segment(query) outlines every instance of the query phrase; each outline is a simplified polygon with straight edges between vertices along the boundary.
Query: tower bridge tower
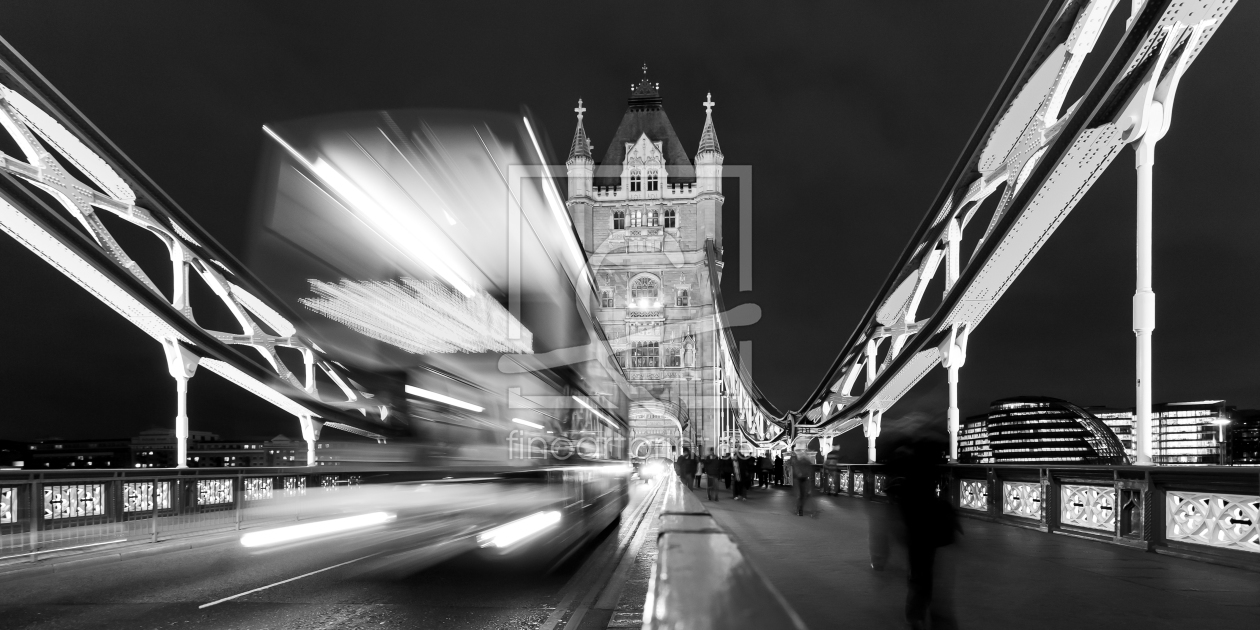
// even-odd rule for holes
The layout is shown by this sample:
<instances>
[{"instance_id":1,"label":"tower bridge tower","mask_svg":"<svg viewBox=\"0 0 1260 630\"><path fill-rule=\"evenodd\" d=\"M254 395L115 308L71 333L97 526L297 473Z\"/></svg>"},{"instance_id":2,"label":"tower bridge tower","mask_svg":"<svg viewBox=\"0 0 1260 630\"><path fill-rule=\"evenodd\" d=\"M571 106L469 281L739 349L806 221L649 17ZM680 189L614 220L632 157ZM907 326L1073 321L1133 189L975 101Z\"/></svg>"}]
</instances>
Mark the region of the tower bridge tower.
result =
<instances>
[{"instance_id":1,"label":"tower bridge tower","mask_svg":"<svg viewBox=\"0 0 1260 630\"><path fill-rule=\"evenodd\" d=\"M630 382L642 388L631 408L631 426L638 445L654 439L659 446L638 446L635 456L672 456L670 446L682 443L702 447L717 446L722 406L716 364L714 293L706 247L710 241L722 255L722 155L713 122L711 96L704 103L707 115L693 163L664 110L659 85L648 80L644 66L644 77L632 90L625 113L599 164L593 161L593 147L583 127L584 107L575 108L578 120L567 162L568 190L567 206L588 256L599 293L596 316L604 328Z\"/></svg>"}]
</instances>

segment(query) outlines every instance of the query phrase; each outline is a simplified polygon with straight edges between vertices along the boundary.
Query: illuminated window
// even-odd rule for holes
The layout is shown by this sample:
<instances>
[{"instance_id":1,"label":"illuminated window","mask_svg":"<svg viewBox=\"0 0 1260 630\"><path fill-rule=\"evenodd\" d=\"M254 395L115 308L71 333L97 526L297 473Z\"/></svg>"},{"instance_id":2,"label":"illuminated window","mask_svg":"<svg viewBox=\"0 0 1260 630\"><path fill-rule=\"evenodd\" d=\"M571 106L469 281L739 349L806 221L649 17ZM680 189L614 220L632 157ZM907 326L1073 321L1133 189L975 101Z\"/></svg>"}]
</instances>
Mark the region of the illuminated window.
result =
<instances>
[{"instance_id":1,"label":"illuminated window","mask_svg":"<svg viewBox=\"0 0 1260 630\"><path fill-rule=\"evenodd\" d=\"M659 367L659 342L635 342L632 351L632 367L639 368L652 368Z\"/></svg>"},{"instance_id":2,"label":"illuminated window","mask_svg":"<svg viewBox=\"0 0 1260 630\"><path fill-rule=\"evenodd\" d=\"M642 220L643 219L641 210L635 210L630 212L630 227L642 227Z\"/></svg>"},{"instance_id":3,"label":"illuminated window","mask_svg":"<svg viewBox=\"0 0 1260 630\"><path fill-rule=\"evenodd\" d=\"M632 299L637 300L641 299L654 300L659 295L658 286L654 279L647 277L641 277L634 280L631 289L631 295Z\"/></svg>"},{"instance_id":4,"label":"illuminated window","mask_svg":"<svg viewBox=\"0 0 1260 630\"><path fill-rule=\"evenodd\" d=\"M648 171L647 180L647 191L655 191L659 190L658 174L656 170L653 169Z\"/></svg>"},{"instance_id":5,"label":"illuminated window","mask_svg":"<svg viewBox=\"0 0 1260 630\"><path fill-rule=\"evenodd\" d=\"M642 190L642 173L637 169L631 171L630 178L630 192L638 192Z\"/></svg>"},{"instance_id":6,"label":"illuminated window","mask_svg":"<svg viewBox=\"0 0 1260 630\"><path fill-rule=\"evenodd\" d=\"M675 210L671 209L666 209L664 212L664 227L669 228L677 228L676 214Z\"/></svg>"},{"instance_id":7,"label":"illuminated window","mask_svg":"<svg viewBox=\"0 0 1260 630\"><path fill-rule=\"evenodd\" d=\"M617 211L613 213L613 229L616 230L625 229L626 225L625 218L625 213L621 211Z\"/></svg>"},{"instance_id":8,"label":"illuminated window","mask_svg":"<svg viewBox=\"0 0 1260 630\"><path fill-rule=\"evenodd\" d=\"M646 225L650 227L654 227L658 226L659 216L656 210L648 210L646 220Z\"/></svg>"},{"instance_id":9,"label":"illuminated window","mask_svg":"<svg viewBox=\"0 0 1260 630\"><path fill-rule=\"evenodd\" d=\"M685 307L690 306L689 293L689 289L678 289L676 297L676 307Z\"/></svg>"},{"instance_id":10,"label":"illuminated window","mask_svg":"<svg viewBox=\"0 0 1260 630\"><path fill-rule=\"evenodd\" d=\"M611 289L602 289L600 293L600 302L602 308L612 308L614 305L614 301L613 294Z\"/></svg>"}]
</instances>

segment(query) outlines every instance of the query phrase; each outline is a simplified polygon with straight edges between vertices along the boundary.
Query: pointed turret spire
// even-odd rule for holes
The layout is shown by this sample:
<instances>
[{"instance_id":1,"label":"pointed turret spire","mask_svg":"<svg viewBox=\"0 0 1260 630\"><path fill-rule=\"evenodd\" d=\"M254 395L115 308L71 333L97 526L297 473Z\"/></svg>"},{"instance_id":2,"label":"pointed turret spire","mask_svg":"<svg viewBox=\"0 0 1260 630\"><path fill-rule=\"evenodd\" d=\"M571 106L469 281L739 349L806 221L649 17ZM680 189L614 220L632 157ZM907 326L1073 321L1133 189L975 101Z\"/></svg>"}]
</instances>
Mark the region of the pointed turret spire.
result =
<instances>
[{"instance_id":1,"label":"pointed turret spire","mask_svg":"<svg viewBox=\"0 0 1260 630\"><path fill-rule=\"evenodd\" d=\"M711 93L708 93L706 102L702 103L706 109L706 121L703 129L698 151L697 155L701 155L707 153L715 153L721 155L720 147L717 139L712 117L712 109L716 104L712 99Z\"/></svg>"},{"instance_id":2,"label":"pointed turret spire","mask_svg":"<svg viewBox=\"0 0 1260 630\"><path fill-rule=\"evenodd\" d=\"M572 162L578 158L592 159L592 155L590 151L590 143L586 135L582 121L585 110L582 99L579 99L578 107L573 110L577 113L577 124L570 152L568 158L568 162Z\"/></svg>"}]
</instances>

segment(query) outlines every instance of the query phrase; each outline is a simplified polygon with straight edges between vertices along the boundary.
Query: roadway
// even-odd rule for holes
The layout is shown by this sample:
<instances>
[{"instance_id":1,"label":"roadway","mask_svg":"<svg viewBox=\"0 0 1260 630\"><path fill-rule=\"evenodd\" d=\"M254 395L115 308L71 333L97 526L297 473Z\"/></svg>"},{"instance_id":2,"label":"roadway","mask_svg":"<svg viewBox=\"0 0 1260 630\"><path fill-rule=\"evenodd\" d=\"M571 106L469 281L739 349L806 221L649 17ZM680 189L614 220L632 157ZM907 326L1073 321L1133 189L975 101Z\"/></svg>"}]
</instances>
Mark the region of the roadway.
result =
<instances>
[{"instance_id":1,"label":"roadway","mask_svg":"<svg viewBox=\"0 0 1260 630\"><path fill-rule=\"evenodd\" d=\"M578 630L640 623L648 575L655 558L655 525L660 496L656 485L632 484L630 503L619 523L558 566L535 559L489 560L468 553L406 577L387 577L366 569L371 563L362 549L331 545L258 555L242 548L234 535L216 544L112 562L59 565L57 572L22 570L0 575L0 629L156 628L188 627L236 629L406 628Z\"/></svg>"},{"instance_id":2,"label":"roadway","mask_svg":"<svg viewBox=\"0 0 1260 630\"><path fill-rule=\"evenodd\" d=\"M1260 573L1189 560L1088 540L964 518L961 540L943 551L938 562L938 589L951 591L959 628L1053 630L1077 627L1167 629L1204 628L1255 628L1260 617ZM753 489L747 502L732 502L726 490L718 503L702 502L721 527L736 540L745 556L777 588L810 628L903 629L906 591L906 559L894 546L886 570L875 572L870 567L867 509L886 507L850 497L813 496L807 517L795 517L794 497L787 488Z\"/></svg>"}]
</instances>

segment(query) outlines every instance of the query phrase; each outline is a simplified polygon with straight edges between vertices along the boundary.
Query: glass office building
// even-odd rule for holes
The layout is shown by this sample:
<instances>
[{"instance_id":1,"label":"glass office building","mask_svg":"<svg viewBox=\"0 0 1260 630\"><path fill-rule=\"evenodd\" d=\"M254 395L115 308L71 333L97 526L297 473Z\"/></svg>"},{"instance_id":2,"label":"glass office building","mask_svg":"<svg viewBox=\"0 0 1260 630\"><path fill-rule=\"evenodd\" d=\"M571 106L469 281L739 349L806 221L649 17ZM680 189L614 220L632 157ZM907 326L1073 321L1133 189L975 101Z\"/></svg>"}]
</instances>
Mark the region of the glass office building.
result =
<instances>
[{"instance_id":1,"label":"glass office building","mask_svg":"<svg viewBox=\"0 0 1260 630\"><path fill-rule=\"evenodd\" d=\"M1036 396L1023 396L993 401L987 415L969 417L959 433L959 462L1036 464L1041 463L1120 464L1128 463L1123 444L1106 424L1082 408L1060 399Z\"/></svg>"}]
</instances>

